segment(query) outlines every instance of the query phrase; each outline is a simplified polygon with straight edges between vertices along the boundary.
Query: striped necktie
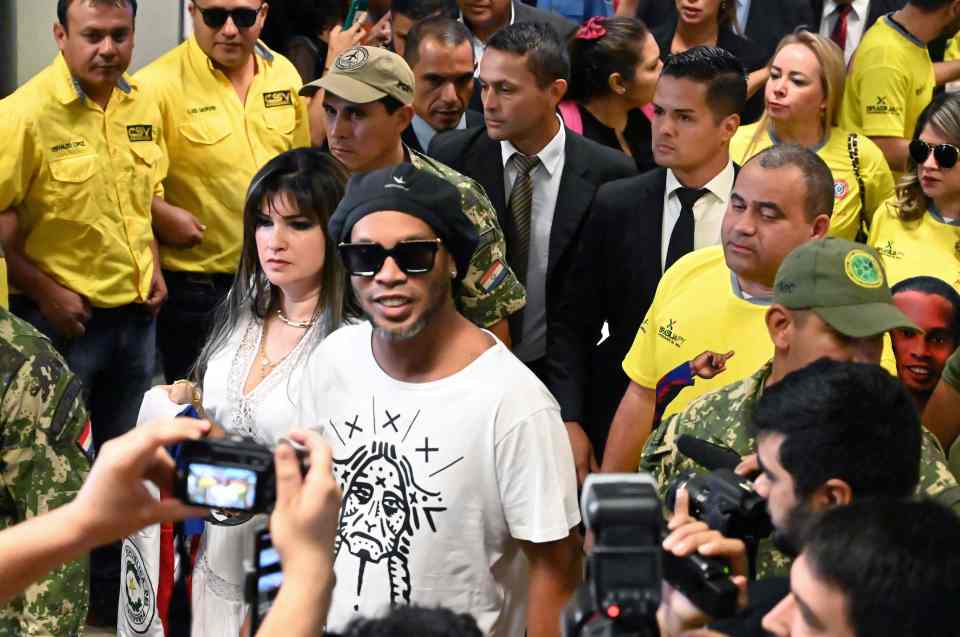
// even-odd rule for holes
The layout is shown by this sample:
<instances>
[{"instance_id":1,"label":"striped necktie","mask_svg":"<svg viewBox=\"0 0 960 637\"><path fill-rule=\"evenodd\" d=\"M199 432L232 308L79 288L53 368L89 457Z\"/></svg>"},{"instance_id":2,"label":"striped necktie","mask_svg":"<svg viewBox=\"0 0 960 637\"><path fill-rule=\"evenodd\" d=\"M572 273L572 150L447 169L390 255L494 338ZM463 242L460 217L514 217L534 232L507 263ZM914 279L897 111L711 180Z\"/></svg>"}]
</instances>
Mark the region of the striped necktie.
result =
<instances>
[{"instance_id":1,"label":"striped necktie","mask_svg":"<svg viewBox=\"0 0 960 637\"><path fill-rule=\"evenodd\" d=\"M517 173L509 198L509 207L515 230L513 244L510 248L510 260L513 270L523 284L526 279L530 245L531 219L533 198L533 186L531 176L532 171L540 164L540 160L537 156L529 157L516 152L511 158Z\"/></svg>"}]
</instances>

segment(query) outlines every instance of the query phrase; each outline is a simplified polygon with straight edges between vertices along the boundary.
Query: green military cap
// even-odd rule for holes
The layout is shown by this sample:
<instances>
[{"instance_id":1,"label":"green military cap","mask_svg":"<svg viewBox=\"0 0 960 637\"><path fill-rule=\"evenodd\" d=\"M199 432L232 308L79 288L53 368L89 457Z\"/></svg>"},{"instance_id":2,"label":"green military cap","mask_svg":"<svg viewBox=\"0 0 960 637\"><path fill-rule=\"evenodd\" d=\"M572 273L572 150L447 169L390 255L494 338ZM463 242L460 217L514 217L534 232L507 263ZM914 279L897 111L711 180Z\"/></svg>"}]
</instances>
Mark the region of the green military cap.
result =
<instances>
[{"instance_id":1,"label":"green military cap","mask_svg":"<svg viewBox=\"0 0 960 637\"><path fill-rule=\"evenodd\" d=\"M409 66L401 56L381 48L365 46L355 46L344 51L338 55L330 69L323 77L304 86L300 91L301 95L311 97L322 88L347 101L362 104L373 102L388 96L392 97L406 105L413 104L415 77Z\"/></svg>"},{"instance_id":2,"label":"green military cap","mask_svg":"<svg viewBox=\"0 0 960 637\"><path fill-rule=\"evenodd\" d=\"M881 334L896 328L920 329L895 306L879 256L872 247L833 237L808 242L794 249L782 262L775 279L773 302L790 309L811 310L840 333L852 338L860 338Z\"/></svg>"}]
</instances>

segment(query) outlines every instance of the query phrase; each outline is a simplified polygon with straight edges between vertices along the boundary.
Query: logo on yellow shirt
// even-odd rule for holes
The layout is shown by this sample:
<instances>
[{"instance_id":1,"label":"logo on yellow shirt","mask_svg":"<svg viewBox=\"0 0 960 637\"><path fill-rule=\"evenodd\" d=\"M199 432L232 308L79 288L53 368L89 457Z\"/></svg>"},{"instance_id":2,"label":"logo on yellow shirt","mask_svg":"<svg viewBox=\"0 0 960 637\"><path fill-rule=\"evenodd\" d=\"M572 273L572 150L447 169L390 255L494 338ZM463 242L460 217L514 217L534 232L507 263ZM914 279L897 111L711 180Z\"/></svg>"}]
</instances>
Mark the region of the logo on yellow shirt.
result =
<instances>
[{"instance_id":1,"label":"logo on yellow shirt","mask_svg":"<svg viewBox=\"0 0 960 637\"><path fill-rule=\"evenodd\" d=\"M153 126L149 124L142 124L140 125L131 125L127 126L128 137L130 142L153 142Z\"/></svg>"},{"instance_id":2,"label":"logo on yellow shirt","mask_svg":"<svg viewBox=\"0 0 960 637\"><path fill-rule=\"evenodd\" d=\"M56 154L76 154L86 149L87 145L85 139L78 139L73 141L58 144L51 147L51 153Z\"/></svg>"},{"instance_id":3,"label":"logo on yellow shirt","mask_svg":"<svg viewBox=\"0 0 960 637\"><path fill-rule=\"evenodd\" d=\"M658 336L679 348L685 343L685 338L677 333L678 322L672 319L667 319L667 325L661 325L658 330Z\"/></svg>"},{"instance_id":4,"label":"logo on yellow shirt","mask_svg":"<svg viewBox=\"0 0 960 637\"><path fill-rule=\"evenodd\" d=\"M895 249L894 244L892 240L887 240L884 246L874 246L878 253L887 258L896 259L901 259L904 257L904 253Z\"/></svg>"},{"instance_id":5,"label":"logo on yellow shirt","mask_svg":"<svg viewBox=\"0 0 960 637\"><path fill-rule=\"evenodd\" d=\"M845 271L849 279L858 286L866 288L880 288L883 284L883 271L878 261L870 254L862 250L852 250L845 256Z\"/></svg>"},{"instance_id":6,"label":"logo on yellow shirt","mask_svg":"<svg viewBox=\"0 0 960 637\"><path fill-rule=\"evenodd\" d=\"M871 105L867 105L866 110L867 114L873 114L877 115L882 114L896 114L900 112L900 110L897 106L888 104L886 96L877 96L876 102Z\"/></svg>"},{"instance_id":7,"label":"logo on yellow shirt","mask_svg":"<svg viewBox=\"0 0 960 637\"><path fill-rule=\"evenodd\" d=\"M835 199L839 201L840 200L844 199L849 192L849 187L846 181L841 179L834 182L834 191Z\"/></svg>"},{"instance_id":8,"label":"logo on yellow shirt","mask_svg":"<svg viewBox=\"0 0 960 637\"><path fill-rule=\"evenodd\" d=\"M263 94L263 97L265 108L273 108L293 105L293 98L290 90L282 90L280 91L267 92Z\"/></svg>"}]
</instances>

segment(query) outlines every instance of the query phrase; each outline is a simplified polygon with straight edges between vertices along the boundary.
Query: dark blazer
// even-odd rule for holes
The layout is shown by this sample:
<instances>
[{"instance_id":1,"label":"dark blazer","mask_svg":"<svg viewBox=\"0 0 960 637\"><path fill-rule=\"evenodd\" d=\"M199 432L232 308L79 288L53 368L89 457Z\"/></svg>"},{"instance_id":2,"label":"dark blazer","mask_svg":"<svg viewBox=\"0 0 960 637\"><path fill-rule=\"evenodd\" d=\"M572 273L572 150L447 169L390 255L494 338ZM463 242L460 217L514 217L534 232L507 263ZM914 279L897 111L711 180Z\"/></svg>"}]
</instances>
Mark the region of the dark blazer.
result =
<instances>
[{"instance_id":1,"label":"dark blazer","mask_svg":"<svg viewBox=\"0 0 960 637\"><path fill-rule=\"evenodd\" d=\"M542 10L514 0L513 5L515 23L538 22L550 25L565 43L578 27L576 23L564 17L554 13ZM468 108L483 113L483 108L480 85L478 79L475 83L475 90Z\"/></svg>"},{"instance_id":2,"label":"dark blazer","mask_svg":"<svg viewBox=\"0 0 960 637\"><path fill-rule=\"evenodd\" d=\"M422 154L426 154L427 150L422 148L416 135L413 128L412 122L402 133L402 142L412 149ZM466 125L467 129L478 127L484 124L482 112L478 112L473 110L468 109L466 112Z\"/></svg>"},{"instance_id":3,"label":"dark blazer","mask_svg":"<svg viewBox=\"0 0 960 637\"><path fill-rule=\"evenodd\" d=\"M744 35L759 46L762 50L767 60L773 55L780 40L786 35L793 32L798 27L819 24L819 15L814 15L810 6L811 0L752 0L750 6Z\"/></svg>"},{"instance_id":4,"label":"dark blazer","mask_svg":"<svg viewBox=\"0 0 960 637\"><path fill-rule=\"evenodd\" d=\"M869 7L867 21L864 27L864 33L881 17L885 14L899 10L906 4L906 0L871 0ZM818 32L821 27L825 0L809 0L812 12L812 26L811 30Z\"/></svg>"},{"instance_id":5,"label":"dark blazer","mask_svg":"<svg viewBox=\"0 0 960 637\"><path fill-rule=\"evenodd\" d=\"M629 383L621 365L652 302L661 277L663 212L667 172L665 168L657 168L641 175L608 183L600 187L581 235L578 250L570 267L563 297L557 304L554 320L548 333L548 363L546 383L560 404L563 420L580 421L600 458L612 418ZM598 345L605 321L609 329L609 337Z\"/></svg>"},{"instance_id":6,"label":"dark blazer","mask_svg":"<svg viewBox=\"0 0 960 637\"><path fill-rule=\"evenodd\" d=\"M624 154L586 139L567 128L566 133L565 160L551 231L546 284L548 336L550 326L556 315L556 307L563 296L563 288L568 278L566 274L573 259L582 229L597 190L604 183L637 174L634 162ZM485 128L446 132L435 137L429 149L430 155L481 184L487 193L497 212L498 218L507 238L508 254L514 233L514 224L507 207L504 182L504 171L500 143L490 138Z\"/></svg>"}]
</instances>

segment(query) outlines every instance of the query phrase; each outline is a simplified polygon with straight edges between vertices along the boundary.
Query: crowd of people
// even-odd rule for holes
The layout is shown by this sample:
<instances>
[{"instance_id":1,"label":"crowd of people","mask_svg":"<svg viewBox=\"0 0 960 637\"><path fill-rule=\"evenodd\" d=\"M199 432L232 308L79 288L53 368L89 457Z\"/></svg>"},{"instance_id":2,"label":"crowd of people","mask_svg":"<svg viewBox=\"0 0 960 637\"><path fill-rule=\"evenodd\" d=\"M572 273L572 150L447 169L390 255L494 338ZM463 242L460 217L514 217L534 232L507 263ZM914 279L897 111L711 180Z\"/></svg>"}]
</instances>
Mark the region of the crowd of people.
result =
<instances>
[{"instance_id":1,"label":"crowd of people","mask_svg":"<svg viewBox=\"0 0 960 637\"><path fill-rule=\"evenodd\" d=\"M191 586L154 600L169 635L180 634L163 603L189 605L193 636L246 635L252 618L244 584L256 519L187 506L173 497L175 443L238 435L275 450L277 500L269 526L283 565L284 585L257 635L432 635L558 637L564 608L586 575L578 492L589 473L649 473L664 497L677 476L708 470L677 448L682 435L721 445L741 458L736 470L766 503L774 533L754 545L695 519L683 488L669 511L664 551L726 558L740 596L735 617L711 617L666 583L655 620L661 635L827 635L839 637L952 635L960 621L960 441L960 96L949 89L960 77L960 0L371 0L359 15L354 2L189 1L192 36L133 75L127 73L137 36L137 0L58 0L53 34L60 51L51 64L0 103L0 446L0 635L75 635L88 625L124 628L129 564L118 542L145 526L201 518L173 542L190 546ZM147 395L184 416L136 426ZM302 471L290 441L310 453Z\"/></svg>"}]
</instances>

